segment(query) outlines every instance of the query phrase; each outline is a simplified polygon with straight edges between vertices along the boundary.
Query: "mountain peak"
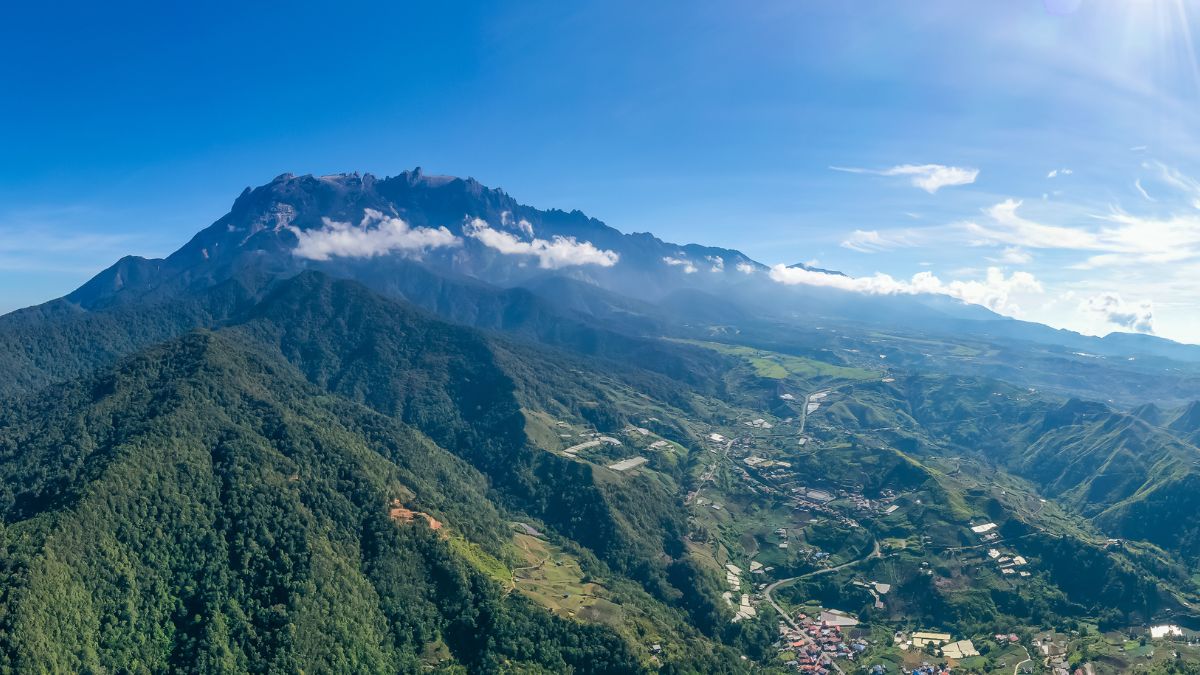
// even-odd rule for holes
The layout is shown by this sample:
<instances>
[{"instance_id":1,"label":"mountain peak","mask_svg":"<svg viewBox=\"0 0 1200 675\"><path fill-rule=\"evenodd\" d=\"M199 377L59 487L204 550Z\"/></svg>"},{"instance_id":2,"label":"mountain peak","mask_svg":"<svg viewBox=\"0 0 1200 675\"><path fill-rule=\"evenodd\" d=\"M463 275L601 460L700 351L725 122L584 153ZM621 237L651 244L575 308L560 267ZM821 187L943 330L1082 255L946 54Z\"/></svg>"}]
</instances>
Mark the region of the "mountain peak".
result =
<instances>
[{"instance_id":1,"label":"mountain peak","mask_svg":"<svg viewBox=\"0 0 1200 675\"><path fill-rule=\"evenodd\" d=\"M469 184L478 182L471 178L463 179L452 175L426 174L421 167L417 166L413 170L401 172L396 178L403 179L410 185L422 185L430 187L439 187L457 181L462 181Z\"/></svg>"},{"instance_id":2,"label":"mountain peak","mask_svg":"<svg viewBox=\"0 0 1200 675\"><path fill-rule=\"evenodd\" d=\"M1184 407L1170 424L1170 428L1173 430L1189 433L1200 431L1200 401L1193 401Z\"/></svg>"},{"instance_id":3,"label":"mountain peak","mask_svg":"<svg viewBox=\"0 0 1200 675\"><path fill-rule=\"evenodd\" d=\"M805 263L796 263L788 266L789 269L800 269L816 273L845 277L847 275L840 271L832 270L811 266Z\"/></svg>"},{"instance_id":4,"label":"mountain peak","mask_svg":"<svg viewBox=\"0 0 1200 675\"><path fill-rule=\"evenodd\" d=\"M1152 402L1135 407L1129 413L1135 417L1142 420L1151 425L1157 426L1161 425L1163 417L1163 410Z\"/></svg>"}]
</instances>

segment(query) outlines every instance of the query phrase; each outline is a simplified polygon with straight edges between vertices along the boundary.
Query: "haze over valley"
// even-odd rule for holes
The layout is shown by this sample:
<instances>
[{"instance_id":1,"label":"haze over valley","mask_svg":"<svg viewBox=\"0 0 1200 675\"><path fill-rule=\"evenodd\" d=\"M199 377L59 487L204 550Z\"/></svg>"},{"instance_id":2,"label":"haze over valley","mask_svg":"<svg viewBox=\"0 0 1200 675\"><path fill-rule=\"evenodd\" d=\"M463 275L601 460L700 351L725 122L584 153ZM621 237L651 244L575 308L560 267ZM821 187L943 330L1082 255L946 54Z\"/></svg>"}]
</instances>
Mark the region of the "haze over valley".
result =
<instances>
[{"instance_id":1,"label":"haze over valley","mask_svg":"<svg viewBox=\"0 0 1200 675\"><path fill-rule=\"evenodd\" d=\"M1049 0L998 7L789 5L432 7L150 8L73 8L58 53L30 37L49 10L26 5L1 32L10 63L37 62L5 79L29 103L0 112L12 158L0 172L0 477L0 672L677 673L1196 673L1200 664L1200 325L1196 325L1197 182L1190 177L1197 82L1188 6L1168 0L1112 6ZM51 81L80 85L69 107Z\"/></svg>"}]
</instances>

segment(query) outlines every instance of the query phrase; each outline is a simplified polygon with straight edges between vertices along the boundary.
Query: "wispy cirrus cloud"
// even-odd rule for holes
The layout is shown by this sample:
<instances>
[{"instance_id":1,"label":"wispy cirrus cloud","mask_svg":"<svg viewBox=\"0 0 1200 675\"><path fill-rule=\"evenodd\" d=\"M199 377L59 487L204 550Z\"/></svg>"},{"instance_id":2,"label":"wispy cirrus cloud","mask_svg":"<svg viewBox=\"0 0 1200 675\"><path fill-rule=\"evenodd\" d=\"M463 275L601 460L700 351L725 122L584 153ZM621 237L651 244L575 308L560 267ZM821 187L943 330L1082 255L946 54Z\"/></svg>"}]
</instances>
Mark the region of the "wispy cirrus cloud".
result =
<instances>
[{"instance_id":1,"label":"wispy cirrus cloud","mask_svg":"<svg viewBox=\"0 0 1200 675\"><path fill-rule=\"evenodd\" d=\"M1033 259L1032 254L1025 250L1017 246L1005 247L998 257L990 259L994 262L998 262L1013 265L1025 265L1030 263Z\"/></svg>"},{"instance_id":2,"label":"wispy cirrus cloud","mask_svg":"<svg viewBox=\"0 0 1200 675\"><path fill-rule=\"evenodd\" d=\"M1149 162L1142 165L1146 168L1156 168L1161 181L1167 185L1183 193L1190 201L1191 208L1200 209L1200 181L1189 176L1176 169L1161 162Z\"/></svg>"},{"instance_id":3,"label":"wispy cirrus cloud","mask_svg":"<svg viewBox=\"0 0 1200 675\"><path fill-rule=\"evenodd\" d=\"M970 221L959 224L975 245L1005 245L1027 249L1050 249L1090 254L1086 259L1073 265L1073 269L1091 269L1116 265L1170 263L1200 258L1200 214L1187 212L1166 216L1139 216L1115 206L1107 213L1091 214L1090 221L1099 224L1092 226L1068 226L1045 224L1020 215L1021 201L1010 199L985 209L988 222Z\"/></svg>"},{"instance_id":4,"label":"wispy cirrus cloud","mask_svg":"<svg viewBox=\"0 0 1200 675\"><path fill-rule=\"evenodd\" d=\"M1083 229L1043 224L1023 217L1017 212L1023 202L1018 200L1009 199L984 210L991 220L990 224L982 225L976 222L967 222L962 225L967 232L976 237L978 244L1002 244L1017 245L1032 248L1053 248L1095 250L1100 247L1097 236L1092 232Z\"/></svg>"},{"instance_id":5,"label":"wispy cirrus cloud","mask_svg":"<svg viewBox=\"0 0 1200 675\"><path fill-rule=\"evenodd\" d=\"M877 230L854 230L849 236L840 243L841 247L863 253L871 253L911 247L916 245L910 235L904 231L882 233Z\"/></svg>"},{"instance_id":6,"label":"wispy cirrus cloud","mask_svg":"<svg viewBox=\"0 0 1200 675\"><path fill-rule=\"evenodd\" d=\"M154 218L155 213L113 211L81 205L75 206L0 209L0 272L37 272L75 276L94 273L126 254L163 255L176 245L165 228L134 225Z\"/></svg>"},{"instance_id":7,"label":"wispy cirrus cloud","mask_svg":"<svg viewBox=\"0 0 1200 675\"><path fill-rule=\"evenodd\" d=\"M929 271L918 272L908 280L898 279L882 273L864 277L854 277L780 265L776 265L769 270L771 279L784 285L805 285L831 288L872 295L908 295L931 294L948 296L969 303L983 306L1002 314L1020 315L1020 308L1013 297L1018 294L1040 294L1044 292L1042 284L1029 272L1017 272L1007 275L998 267L989 267L983 280L958 280L944 281Z\"/></svg>"},{"instance_id":8,"label":"wispy cirrus cloud","mask_svg":"<svg viewBox=\"0 0 1200 675\"><path fill-rule=\"evenodd\" d=\"M548 240L534 237L526 241L512 233L491 228L484 220L475 218L464 227L464 234L505 255L528 256L536 259L541 269L560 269L566 267L592 265L603 267L613 267L619 260L619 255L613 251L600 249L589 241L580 241L573 237L555 236ZM532 228L522 228L522 232L532 232Z\"/></svg>"},{"instance_id":9,"label":"wispy cirrus cloud","mask_svg":"<svg viewBox=\"0 0 1200 675\"><path fill-rule=\"evenodd\" d=\"M461 239L445 228L412 227L404 220L389 216L373 209L365 209L363 217L357 225L327 218L322 219L323 227L306 231L292 225L288 228L299 240L292 254L302 258L319 261L326 261L336 257L357 258L368 258L395 253L414 254L427 250L461 245Z\"/></svg>"},{"instance_id":10,"label":"wispy cirrus cloud","mask_svg":"<svg viewBox=\"0 0 1200 675\"><path fill-rule=\"evenodd\" d=\"M873 169L854 167L831 166L830 169L841 172L887 176L904 176L910 179L911 184L933 195L943 187L966 185L974 183L979 173L979 169L932 164L903 164L884 169Z\"/></svg>"}]
</instances>

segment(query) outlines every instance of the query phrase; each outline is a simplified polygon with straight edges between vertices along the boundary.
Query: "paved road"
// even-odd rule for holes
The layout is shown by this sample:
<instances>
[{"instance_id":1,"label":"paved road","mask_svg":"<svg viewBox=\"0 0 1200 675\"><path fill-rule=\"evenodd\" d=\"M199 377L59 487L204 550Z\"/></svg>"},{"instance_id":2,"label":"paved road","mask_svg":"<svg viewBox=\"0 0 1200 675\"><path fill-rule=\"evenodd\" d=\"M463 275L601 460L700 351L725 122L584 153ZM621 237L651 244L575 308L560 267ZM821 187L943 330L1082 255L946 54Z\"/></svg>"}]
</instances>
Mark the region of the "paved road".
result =
<instances>
[{"instance_id":1,"label":"paved road","mask_svg":"<svg viewBox=\"0 0 1200 675\"><path fill-rule=\"evenodd\" d=\"M774 582L765 589L764 596L781 617L794 629L800 631L800 627L792 618L773 598L772 593L781 586L790 584L798 580L835 572L874 558L882 557L879 543L875 539L872 552L866 556L840 565L815 571ZM838 673L845 673L836 662L831 660L831 664Z\"/></svg>"},{"instance_id":2,"label":"paved road","mask_svg":"<svg viewBox=\"0 0 1200 675\"><path fill-rule=\"evenodd\" d=\"M706 472L701 478L695 490L685 497L685 505L691 504L699 495L704 486L713 479L722 459L727 459L730 452L731 447L735 440L734 438L729 438L724 448L721 456L709 466Z\"/></svg>"},{"instance_id":3,"label":"paved road","mask_svg":"<svg viewBox=\"0 0 1200 675\"><path fill-rule=\"evenodd\" d=\"M1025 651L1027 658L1024 660L1017 663L1014 667L1013 675L1018 675L1018 672L1022 664L1033 661L1034 660L1028 656L1030 656L1027 648L1023 647Z\"/></svg>"},{"instance_id":4,"label":"paved road","mask_svg":"<svg viewBox=\"0 0 1200 675\"><path fill-rule=\"evenodd\" d=\"M798 434L802 436L805 430L808 413L808 407L812 393L810 393L805 395L803 403L800 412L801 417Z\"/></svg>"},{"instance_id":5,"label":"paved road","mask_svg":"<svg viewBox=\"0 0 1200 675\"><path fill-rule=\"evenodd\" d=\"M779 587L790 584L799 580L835 572L861 563L871 559L882 557L878 540L874 540L872 552L861 558L832 567L822 569L774 582L765 589L764 595L768 601L784 619L790 625L794 628L799 628L790 617L773 599L772 594Z\"/></svg>"},{"instance_id":6,"label":"paved road","mask_svg":"<svg viewBox=\"0 0 1200 675\"><path fill-rule=\"evenodd\" d=\"M827 387L805 394L802 404L799 409L800 421L798 434L803 435L806 425L808 414L808 408L812 395L822 392L829 394L844 389L849 388L869 382L873 382L876 380L872 379L870 380L854 381L846 382L842 384ZM885 371L884 376L889 376ZM793 401L788 402L794 405Z\"/></svg>"}]
</instances>

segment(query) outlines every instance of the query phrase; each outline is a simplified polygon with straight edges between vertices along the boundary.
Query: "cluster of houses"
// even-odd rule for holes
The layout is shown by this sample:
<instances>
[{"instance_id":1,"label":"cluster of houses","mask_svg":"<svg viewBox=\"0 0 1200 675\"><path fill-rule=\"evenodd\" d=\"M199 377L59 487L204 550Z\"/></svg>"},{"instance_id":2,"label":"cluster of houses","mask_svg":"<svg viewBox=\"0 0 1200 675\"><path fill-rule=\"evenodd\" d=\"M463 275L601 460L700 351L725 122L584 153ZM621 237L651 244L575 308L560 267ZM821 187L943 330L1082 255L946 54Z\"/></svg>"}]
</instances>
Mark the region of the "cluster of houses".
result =
<instances>
[{"instance_id":1,"label":"cluster of houses","mask_svg":"<svg viewBox=\"0 0 1200 675\"><path fill-rule=\"evenodd\" d=\"M750 594L742 592L742 584L741 577L743 573L742 568L730 563L725 565L726 573L726 581L731 590L725 591L722 595L728 604L736 608L735 615L731 621L735 622L755 617L758 611L752 604ZM738 602L735 606L734 599L735 594L741 594ZM759 569L763 568L760 563L751 562L752 569L756 564Z\"/></svg>"},{"instance_id":2,"label":"cluster of houses","mask_svg":"<svg viewBox=\"0 0 1200 675\"><path fill-rule=\"evenodd\" d=\"M819 621L802 616L799 630L781 624L780 652L791 652L794 657L784 663L800 672L813 673L828 673L834 659L853 660L869 647L865 639L849 639L843 630L858 623L853 618L838 612L823 612Z\"/></svg>"},{"instance_id":3,"label":"cluster of houses","mask_svg":"<svg viewBox=\"0 0 1200 675\"><path fill-rule=\"evenodd\" d=\"M889 515L899 509L899 506L893 503L898 495L892 490L888 489L883 491L878 499L870 499L861 494L853 493L848 496L856 508L862 511L876 512L885 515Z\"/></svg>"},{"instance_id":4,"label":"cluster of houses","mask_svg":"<svg viewBox=\"0 0 1200 675\"><path fill-rule=\"evenodd\" d=\"M1046 665L1054 675L1070 675L1071 671L1068 660L1068 646L1063 636L1055 633L1041 633L1034 637L1033 643L1036 650L1043 658Z\"/></svg>"},{"instance_id":5,"label":"cluster of houses","mask_svg":"<svg viewBox=\"0 0 1200 675\"><path fill-rule=\"evenodd\" d=\"M891 590L891 584L858 579L851 582L857 586L864 588L871 594L874 599L874 607L877 609L885 609L885 605L881 597L885 595Z\"/></svg>"},{"instance_id":6,"label":"cluster of houses","mask_svg":"<svg viewBox=\"0 0 1200 675\"><path fill-rule=\"evenodd\" d=\"M797 558L821 567L828 566L831 555L827 552L821 550L814 546L799 544L796 548L796 554ZM782 528L774 532L782 537L786 537L787 530ZM788 543L787 541L782 543Z\"/></svg>"},{"instance_id":7,"label":"cluster of houses","mask_svg":"<svg viewBox=\"0 0 1200 675\"><path fill-rule=\"evenodd\" d=\"M561 451L570 458L576 458L578 453L584 450L600 446L605 443L620 447L622 443L619 439L593 432L586 432L578 435L589 439L566 448ZM561 437L570 437L570 434L560 434Z\"/></svg>"},{"instance_id":8,"label":"cluster of houses","mask_svg":"<svg viewBox=\"0 0 1200 675\"><path fill-rule=\"evenodd\" d=\"M860 527L857 522L832 506L831 502L840 499L848 500L861 511L889 515L900 508L894 502L897 496L893 491L886 491L876 499L869 499L859 492L839 489L820 488L798 484L798 476L790 462L775 459L755 453L753 437L744 436L733 440L729 445L741 459L734 469L748 485L748 489L755 494L778 495L790 495L794 507L830 517L851 528ZM742 422L754 428L765 429L772 428L763 418ZM709 440L718 444L729 442L726 437L718 433L710 433ZM814 395L815 400L820 400L821 396ZM755 473L753 477L747 469Z\"/></svg>"},{"instance_id":9,"label":"cluster of houses","mask_svg":"<svg viewBox=\"0 0 1200 675\"><path fill-rule=\"evenodd\" d=\"M970 528L975 534L980 535L983 542L990 542L997 541L1000 537L999 533L995 531L997 527L996 523L989 522L979 525L973 526Z\"/></svg>"},{"instance_id":10,"label":"cluster of houses","mask_svg":"<svg viewBox=\"0 0 1200 675\"><path fill-rule=\"evenodd\" d=\"M811 394L808 398L808 402L805 410L806 414L811 414L817 411L820 407L820 402L828 396L830 392L826 390L827 391L821 391Z\"/></svg>"},{"instance_id":11,"label":"cluster of houses","mask_svg":"<svg viewBox=\"0 0 1200 675\"><path fill-rule=\"evenodd\" d=\"M950 668L942 665L922 664L922 665L912 670L910 675L950 675Z\"/></svg>"},{"instance_id":12,"label":"cluster of houses","mask_svg":"<svg viewBox=\"0 0 1200 675\"><path fill-rule=\"evenodd\" d=\"M989 548L987 553L989 558L997 564L1002 574L1007 575L1017 575L1021 577L1030 577L1030 572L1022 568L1027 565L1027 561L1022 555L1004 553L995 548Z\"/></svg>"},{"instance_id":13,"label":"cluster of houses","mask_svg":"<svg viewBox=\"0 0 1200 675\"><path fill-rule=\"evenodd\" d=\"M990 547L987 551L988 558L995 563L1002 574L1008 576L1030 577L1031 573L1023 568L1029 563L1024 557L1014 552L1006 552L997 547ZM971 531L980 536L981 540L986 543L998 542L999 536L995 523L988 522L970 527Z\"/></svg>"},{"instance_id":14,"label":"cluster of houses","mask_svg":"<svg viewBox=\"0 0 1200 675\"><path fill-rule=\"evenodd\" d=\"M949 659L962 659L980 655L972 641L968 639L953 641L952 634L934 631L916 631L909 635L899 632L895 634L894 641L903 651L911 648L920 650L929 647L937 648L938 653Z\"/></svg>"},{"instance_id":15,"label":"cluster of houses","mask_svg":"<svg viewBox=\"0 0 1200 675\"><path fill-rule=\"evenodd\" d=\"M774 460L758 456L751 455L742 460L746 465L755 468L769 468L773 467L790 468L791 464L787 462Z\"/></svg>"},{"instance_id":16,"label":"cluster of houses","mask_svg":"<svg viewBox=\"0 0 1200 675\"><path fill-rule=\"evenodd\" d=\"M781 540L778 545L779 548L786 549L790 547L789 532L787 528L779 528L775 530L775 534L779 536Z\"/></svg>"}]
</instances>

